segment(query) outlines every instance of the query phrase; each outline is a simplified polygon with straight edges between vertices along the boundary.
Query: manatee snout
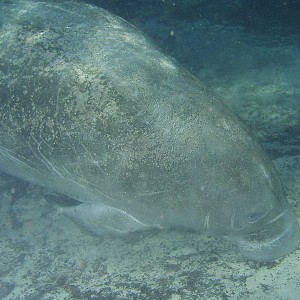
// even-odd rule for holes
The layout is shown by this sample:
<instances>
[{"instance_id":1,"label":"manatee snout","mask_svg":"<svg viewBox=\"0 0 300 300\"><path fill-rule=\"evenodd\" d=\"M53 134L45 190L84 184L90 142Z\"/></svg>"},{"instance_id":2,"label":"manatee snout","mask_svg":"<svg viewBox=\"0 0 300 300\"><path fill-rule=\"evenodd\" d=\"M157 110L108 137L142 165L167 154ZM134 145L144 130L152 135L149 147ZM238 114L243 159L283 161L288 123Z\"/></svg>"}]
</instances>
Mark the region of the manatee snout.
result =
<instances>
[{"instance_id":1,"label":"manatee snout","mask_svg":"<svg viewBox=\"0 0 300 300\"><path fill-rule=\"evenodd\" d=\"M236 237L231 240L238 248L244 258L261 262L269 262L285 256L295 250L299 246L300 236L299 224L292 210L288 207L282 212L276 215L276 211L272 210L264 216L254 221L252 219L249 225L242 229Z\"/></svg>"}]
</instances>

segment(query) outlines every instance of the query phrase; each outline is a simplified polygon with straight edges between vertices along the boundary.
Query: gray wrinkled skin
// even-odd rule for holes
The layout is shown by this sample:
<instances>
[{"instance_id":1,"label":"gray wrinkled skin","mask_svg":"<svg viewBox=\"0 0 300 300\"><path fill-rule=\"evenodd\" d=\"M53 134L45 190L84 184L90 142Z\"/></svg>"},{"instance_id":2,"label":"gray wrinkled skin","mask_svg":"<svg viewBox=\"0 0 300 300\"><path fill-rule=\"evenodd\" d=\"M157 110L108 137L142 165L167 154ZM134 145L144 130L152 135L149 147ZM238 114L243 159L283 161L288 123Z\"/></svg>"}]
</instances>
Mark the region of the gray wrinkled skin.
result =
<instances>
[{"instance_id":1,"label":"gray wrinkled skin","mask_svg":"<svg viewBox=\"0 0 300 300\"><path fill-rule=\"evenodd\" d=\"M225 237L238 247L244 257L260 261L269 261L284 256L297 248L299 240L299 228L295 217L284 196L282 185L271 162L237 117L211 92L195 78L162 53L141 33L125 21L101 9L74 2L42 3L27 1L0 1L0 166L1 170L81 201L82 205L61 209L62 213L83 224L91 231L118 232L122 233L154 227L163 228L179 227L192 229L202 232L206 230L216 236Z\"/></svg>"}]
</instances>

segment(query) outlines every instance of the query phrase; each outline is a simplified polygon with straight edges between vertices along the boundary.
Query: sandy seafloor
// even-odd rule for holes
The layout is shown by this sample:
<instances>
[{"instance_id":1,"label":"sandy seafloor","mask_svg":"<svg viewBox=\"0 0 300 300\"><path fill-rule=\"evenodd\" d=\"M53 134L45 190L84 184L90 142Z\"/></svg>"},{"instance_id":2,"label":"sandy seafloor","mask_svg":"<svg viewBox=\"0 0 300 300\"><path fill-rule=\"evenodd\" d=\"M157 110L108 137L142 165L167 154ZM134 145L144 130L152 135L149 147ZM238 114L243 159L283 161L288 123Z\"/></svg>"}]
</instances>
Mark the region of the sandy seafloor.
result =
<instances>
[{"instance_id":1,"label":"sandy seafloor","mask_svg":"<svg viewBox=\"0 0 300 300\"><path fill-rule=\"evenodd\" d=\"M61 215L44 199L45 190L1 173L0 187L0 299L150 299L300 299L300 249L279 261L261 264L243 260L232 246L211 237L203 237L194 232L178 231L159 231L139 233L123 238L110 237L96 238L83 233L72 222ZM288 41L283 38L260 36L248 33L241 28L219 25L204 20L191 22L175 20L162 21L155 18L139 25L155 39L157 43L216 91L241 117L254 131L275 163L285 186L288 199L300 219L300 64L299 45L290 41L300 39L298 35Z\"/></svg>"}]
</instances>

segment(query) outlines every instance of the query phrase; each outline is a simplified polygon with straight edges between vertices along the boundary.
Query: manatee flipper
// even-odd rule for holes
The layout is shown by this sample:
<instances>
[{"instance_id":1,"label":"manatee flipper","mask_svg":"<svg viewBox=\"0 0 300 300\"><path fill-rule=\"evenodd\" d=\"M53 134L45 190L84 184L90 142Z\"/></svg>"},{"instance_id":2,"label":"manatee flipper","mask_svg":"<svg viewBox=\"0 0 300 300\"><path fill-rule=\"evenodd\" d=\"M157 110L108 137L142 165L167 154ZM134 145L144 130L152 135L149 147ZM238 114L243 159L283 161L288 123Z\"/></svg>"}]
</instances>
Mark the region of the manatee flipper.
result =
<instances>
[{"instance_id":1,"label":"manatee flipper","mask_svg":"<svg viewBox=\"0 0 300 300\"><path fill-rule=\"evenodd\" d=\"M138 220L131 215L124 211L113 207L101 204L87 203L83 203L76 206L64 207L60 207L58 211L70 219L82 229L94 235L99 236L109 233L118 234L125 234L136 231L154 228L155 227L143 223Z\"/></svg>"}]
</instances>

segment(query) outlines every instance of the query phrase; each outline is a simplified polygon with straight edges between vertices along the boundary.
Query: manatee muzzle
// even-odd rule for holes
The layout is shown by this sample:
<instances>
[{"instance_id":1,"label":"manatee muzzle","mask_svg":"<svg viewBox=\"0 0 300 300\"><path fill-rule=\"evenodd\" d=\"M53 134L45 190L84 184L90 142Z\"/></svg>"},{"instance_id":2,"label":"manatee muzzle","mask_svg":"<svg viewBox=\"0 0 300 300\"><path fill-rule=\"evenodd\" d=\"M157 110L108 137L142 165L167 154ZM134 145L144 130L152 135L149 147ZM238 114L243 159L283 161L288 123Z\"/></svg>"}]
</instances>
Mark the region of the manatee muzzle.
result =
<instances>
[{"instance_id":1,"label":"manatee muzzle","mask_svg":"<svg viewBox=\"0 0 300 300\"><path fill-rule=\"evenodd\" d=\"M293 212L289 207L277 218L264 224L263 227L261 223L265 220L259 220L246 229L243 229L243 233L240 232L234 239L233 236L228 236L229 240L238 247L241 254L244 258L260 262L267 262L276 260L287 255L298 248L300 239L300 231L298 222Z\"/></svg>"}]
</instances>

